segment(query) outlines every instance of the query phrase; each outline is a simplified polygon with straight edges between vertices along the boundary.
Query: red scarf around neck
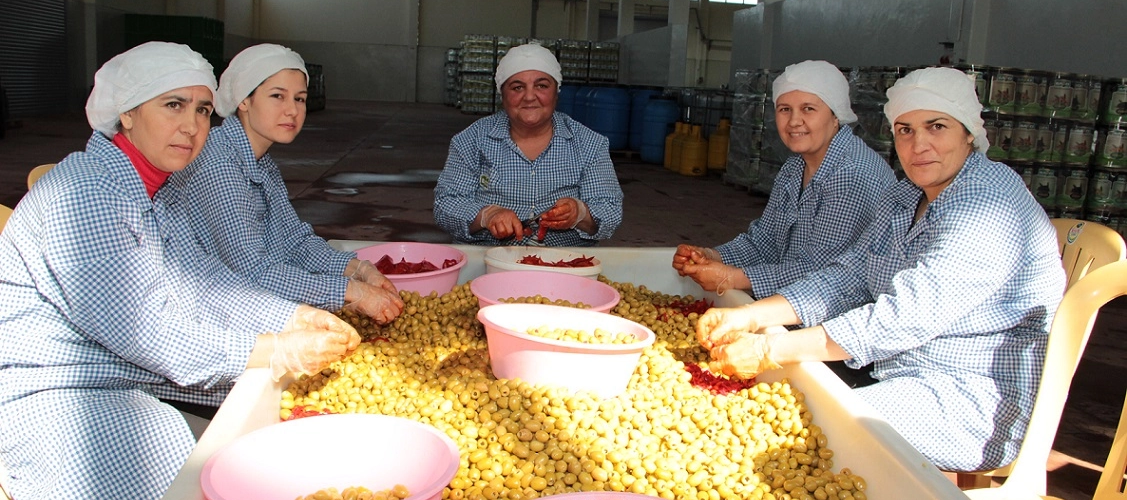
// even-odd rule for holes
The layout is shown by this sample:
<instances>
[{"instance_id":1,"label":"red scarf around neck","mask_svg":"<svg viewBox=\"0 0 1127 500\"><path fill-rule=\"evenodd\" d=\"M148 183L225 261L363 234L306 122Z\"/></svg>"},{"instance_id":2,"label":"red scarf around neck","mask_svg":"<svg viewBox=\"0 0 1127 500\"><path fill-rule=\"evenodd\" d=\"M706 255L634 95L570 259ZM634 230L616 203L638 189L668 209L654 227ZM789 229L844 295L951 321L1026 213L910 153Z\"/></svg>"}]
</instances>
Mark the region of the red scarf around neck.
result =
<instances>
[{"instance_id":1,"label":"red scarf around neck","mask_svg":"<svg viewBox=\"0 0 1127 500\"><path fill-rule=\"evenodd\" d=\"M148 196L152 199L156 192L165 182L170 177L171 173L165 172L158 169L141 153L131 141L122 134L118 133L113 138L112 142L121 149L130 160L144 183Z\"/></svg>"}]
</instances>

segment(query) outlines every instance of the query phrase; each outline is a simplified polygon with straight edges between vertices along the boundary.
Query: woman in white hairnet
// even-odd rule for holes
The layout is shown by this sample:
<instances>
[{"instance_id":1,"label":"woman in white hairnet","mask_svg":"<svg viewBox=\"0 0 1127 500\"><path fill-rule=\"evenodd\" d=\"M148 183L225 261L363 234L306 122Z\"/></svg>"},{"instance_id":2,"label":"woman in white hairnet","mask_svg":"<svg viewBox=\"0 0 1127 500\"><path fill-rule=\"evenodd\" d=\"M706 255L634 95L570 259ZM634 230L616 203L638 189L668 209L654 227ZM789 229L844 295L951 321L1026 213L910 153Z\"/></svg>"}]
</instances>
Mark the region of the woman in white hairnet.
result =
<instances>
[{"instance_id":1,"label":"woman in white hairnet","mask_svg":"<svg viewBox=\"0 0 1127 500\"><path fill-rule=\"evenodd\" d=\"M253 287L199 249L183 222L170 215L169 205L193 202L163 184L170 174L182 169L199 154L209 129L215 80L210 64L185 45L150 41L112 58L98 70L85 112L94 131L85 151L69 155L43 177L19 203L0 238L0 412L0 457L6 466L14 499L100 498L160 499L196 442L184 416L166 401L218 406L237 377L248 367L271 367L276 378L288 371L311 373L346 354L360 342L355 330L331 314L277 297Z\"/></svg>"},{"instance_id":2,"label":"woman in white hairnet","mask_svg":"<svg viewBox=\"0 0 1127 500\"><path fill-rule=\"evenodd\" d=\"M287 144L295 140L305 121L308 77L304 61L296 52L276 44L259 44L243 50L233 58L220 78L214 110L226 120L211 132L201 155L184 170L173 175L169 183L182 189L192 202L178 205L204 248L250 281L281 297L334 311L347 304L382 324L392 321L404 306L393 284L369 262L357 259L354 252L336 251L296 215L277 164L267 151L275 143Z\"/></svg>"},{"instance_id":3,"label":"woman in white hairnet","mask_svg":"<svg viewBox=\"0 0 1127 500\"><path fill-rule=\"evenodd\" d=\"M762 298L824 266L855 242L871 221L881 194L896 181L889 164L854 134L850 125L858 119L851 109L848 82L836 67L825 61L806 61L788 66L773 82L773 96L778 134L792 154L780 169L761 217L751 222L746 232L715 248L679 244L671 264L683 276L689 276L706 290L720 293L733 288L748 291L754 298Z\"/></svg>"},{"instance_id":4,"label":"woman in white hairnet","mask_svg":"<svg viewBox=\"0 0 1127 500\"><path fill-rule=\"evenodd\" d=\"M988 160L983 154L988 145L973 82L965 74L950 68L927 68L908 74L887 91L886 115L893 128L895 148L906 175L882 200L874 222L855 245L824 269L780 290L777 294L741 308L711 309L700 318L696 331L703 346L711 350L713 370L744 379L789 363L811 360L846 360L852 367L875 362L873 376L880 382L854 391L878 410L901 435L939 468L950 471L972 471L996 468L1014 459L1027 427L1044 360L1048 329L1066 284L1052 225L1019 176L1006 165ZM763 325L804 325L804 329L778 334L752 334Z\"/></svg>"},{"instance_id":5,"label":"woman in white hairnet","mask_svg":"<svg viewBox=\"0 0 1127 500\"><path fill-rule=\"evenodd\" d=\"M562 77L560 65L551 51L537 44L527 44L510 49L498 64L495 76L496 87L502 97L503 111L477 121L452 139L445 167L439 177L435 192L434 216L437 224L450 234L455 242L486 245L590 246L611 237L621 223L623 195L609 155L609 140L564 114L555 112Z\"/></svg>"}]
</instances>

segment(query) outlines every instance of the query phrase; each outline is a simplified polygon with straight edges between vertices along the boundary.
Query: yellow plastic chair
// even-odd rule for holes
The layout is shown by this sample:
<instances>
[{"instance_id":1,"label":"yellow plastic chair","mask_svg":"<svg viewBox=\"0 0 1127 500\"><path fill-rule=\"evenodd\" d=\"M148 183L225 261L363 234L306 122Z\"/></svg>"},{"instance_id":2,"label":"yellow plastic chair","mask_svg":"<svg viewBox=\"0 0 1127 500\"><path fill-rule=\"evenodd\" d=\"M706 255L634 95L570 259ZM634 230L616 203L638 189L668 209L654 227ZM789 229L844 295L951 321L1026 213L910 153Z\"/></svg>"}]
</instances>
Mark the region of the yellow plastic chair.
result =
<instances>
[{"instance_id":1,"label":"yellow plastic chair","mask_svg":"<svg viewBox=\"0 0 1127 500\"><path fill-rule=\"evenodd\" d=\"M37 166L30 171L27 180L27 188L30 190L36 181L57 164L53 163L48 163Z\"/></svg>"},{"instance_id":2,"label":"yellow plastic chair","mask_svg":"<svg viewBox=\"0 0 1127 500\"><path fill-rule=\"evenodd\" d=\"M14 210L4 205L0 205L0 232L2 232L5 226L13 211Z\"/></svg>"},{"instance_id":3,"label":"yellow plastic chair","mask_svg":"<svg viewBox=\"0 0 1127 500\"><path fill-rule=\"evenodd\" d=\"M1125 397L1124 405L1115 436L1092 500L1127 500L1127 494L1122 487L1124 474L1127 473L1127 397Z\"/></svg>"},{"instance_id":4,"label":"yellow plastic chair","mask_svg":"<svg viewBox=\"0 0 1127 500\"><path fill-rule=\"evenodd\" d=\"M1057 232L1058 245L1061 249L1062 264L1069 280L1066 289L1073 285L1090 271L1112 262L1124 260L1127 249L1121 236L1115 230L1094 222L1074 219L1050 219Z\"/></svg>"},{"instance_id":5,"label":"yellow plastic chair","mask_svg":"<svg viewBox=\"0 0 1127 500\"><path fill-rule=\"evenodd\" d=\"M1046 466L1070 384L1091 332L1099 309L1108 302L1127 293L1127 261L1121 260L1092 270L1065 293L1055 314L1050 333L1046 360L1028 429L1016 459L1005 470L1008 476L1004 484L996 488L971 489L964 491L972 500L999 499L1017 500L1026 498L1035 499L1046 495ZM1118 476L1123 477L1123 462L1118 465ZM1107 497L1127 500L1121 492L1118 496ZM1120 432L1125 427L1121 421ZM1124 445L1119 443L1121 451Z\"/></svg>"}]
</instances>

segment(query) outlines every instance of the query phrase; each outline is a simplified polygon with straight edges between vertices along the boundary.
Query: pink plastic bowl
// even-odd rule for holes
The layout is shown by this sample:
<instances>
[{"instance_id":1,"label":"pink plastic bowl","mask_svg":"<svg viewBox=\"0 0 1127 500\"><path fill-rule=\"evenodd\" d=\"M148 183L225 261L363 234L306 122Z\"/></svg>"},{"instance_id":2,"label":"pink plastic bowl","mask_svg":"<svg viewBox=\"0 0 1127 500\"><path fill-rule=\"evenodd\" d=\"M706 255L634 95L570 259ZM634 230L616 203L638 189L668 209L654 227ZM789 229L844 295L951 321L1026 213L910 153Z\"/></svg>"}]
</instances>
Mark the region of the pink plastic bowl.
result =
<instances>
[{"instance_id":1,"label":"pink plastic bowl","mask_svg":"<svg viewBox=\"0 0 1127 500\"><path fill-rule=\"evenodd\" d=\"M471 290L478 299L480 307L501 303L499 299L506 298L528 297L539 295L552 300L562 299L572 303L582 302L590 306L590 310L600 312L608 312L616 306L620 299L620 295L616 289L607 284L580 276L543 271L510 271L501 273L485 274L473 279L470 284Z\"/></svg>"},{"instance_id":2,"label":"pink plastic bowl","mask_svg":"<svg viewBox=\"0 0 1127 500\"><path fill-rule=\"evenodd\" d=\"M654 343L654 332L641 324L610 314L561 306L534 304L497 304L481 308L476 317L485 327L492 370L497 378L523 380L533 384L562 386L573 391L591 391L603 398L615 397L625 391L643 350ZM548 339L524 333L527 329L540 326L591 331L600 328L613 332L633 333L639 341L629 344L592 344Z\"/></svg>"},{"instance_id":3,"label":"pink plastic bowl","mask_svg":"<svg viewBox=\"0 0 1127 500\"><path fill-rule=\"evenodd\" d=\"M207 500L289 500L330 487L340 490L352 486L363 486L373 491L385 490L401 483L409 489L413 500L438 500L459 468L459 452L452 440L434 427L399 417L365 414L333 414L299 419L275 424L243 435L220 450L205 463L200 478L203 491Z\"/></svg>"},{"instance_id":4,"label":"pink plastic bowl","mask_svg":"<svg viewBox=\"0 0 1127 500\"><path fill-rule=\"evenodd\" d=\"M357 250L357 258L367 260L374 264L387 254L396 264L402 259L415 263L426 260L440 268L446 259L454 259L459 262L451 267L430 272L409 274L392 274L386 275L399 290L413 291L425 296L435 291L440 295L450 292L457 283L460 269L468 262L465 253L455 248L445 245L416 242L395 242L373 245Z\"/></svg>"}]
</instances>

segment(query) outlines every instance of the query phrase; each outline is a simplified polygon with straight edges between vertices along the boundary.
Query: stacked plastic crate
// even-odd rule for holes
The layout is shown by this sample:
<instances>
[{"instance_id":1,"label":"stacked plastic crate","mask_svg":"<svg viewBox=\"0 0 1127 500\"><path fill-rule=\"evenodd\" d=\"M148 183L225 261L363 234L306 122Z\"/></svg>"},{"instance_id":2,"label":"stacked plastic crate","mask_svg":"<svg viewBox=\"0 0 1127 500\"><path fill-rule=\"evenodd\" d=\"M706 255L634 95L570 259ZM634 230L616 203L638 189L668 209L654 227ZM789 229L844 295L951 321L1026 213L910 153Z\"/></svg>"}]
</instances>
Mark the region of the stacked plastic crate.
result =
<instances>
[{"instance_id":1,"label":"stacked plastic crate","mask_svg":"<svg viewBox=\"0 0 1127 500\"><path fill-rule=\"evenodd\" d=\"M564 39L559 41L557 58L561 66L561 70L564 81L570 83L586 83L589 77L590 55L590 49L591 43L587 41Z\"/></svg>"},{"instance_id":2,"label":"stacked plastic crate","mask_svg":"<svg viewBox=\"0 0 1127 500\"><path fill-rule=\"evenodd\" d=\"M590 47L589 68L588 75L590 83L617 83L619 71L619 54L620 44L613 42L593 42Z\"/></svg>"},{"instance_id":3,"label":"stacked plastic crate","mask_svg":"<svg viewBox=\"0 0 1127 500\"><path fill-rule=\"evenodd\" d=\"M496 49L496 37L489 35L466 35L461 44L459 73L461 81L461 88L460 99L462 112L468 114L491 114L494 110L494 90L493 73L495 65Z\"/></svg>"},{"instance_id":4,"label":"stacked plastic crate","mask_svg":"<svg viewBox=\"0 0 1127 500\"><path fill-rule=\"evenodd\" d=\"M457 106L460 95L459 68L459 48L451 48L446 51L444 66L444 86L443 103L448 106Z\"/></svg>"}]
</instances>

